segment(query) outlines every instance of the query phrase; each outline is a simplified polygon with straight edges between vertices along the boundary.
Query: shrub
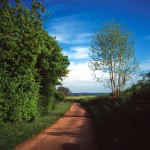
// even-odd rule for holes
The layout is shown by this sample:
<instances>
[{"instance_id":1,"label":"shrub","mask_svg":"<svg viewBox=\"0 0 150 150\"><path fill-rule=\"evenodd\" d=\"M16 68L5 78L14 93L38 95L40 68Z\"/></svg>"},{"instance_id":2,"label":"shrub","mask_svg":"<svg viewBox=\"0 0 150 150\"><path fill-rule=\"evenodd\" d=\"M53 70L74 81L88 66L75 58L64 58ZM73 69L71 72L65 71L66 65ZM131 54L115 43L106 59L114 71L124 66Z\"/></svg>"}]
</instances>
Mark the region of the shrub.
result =
<instances>
[{"instance_id":1,"label":"shrub","mask_svg":"<svg viewBox=\"0 0 150 150\"><path fill-rule=\"evenodd\" d=\"M23 120L28 121L32 120L38 116L37 101L38 103L39 95L39 86L38 82L35 81L35 77L33 73L33 70L27 69L24 75L19 75L15 77L11 78L8 74L6 79L4 76L5 79L0 81L2 84L1 93L2 91L2 106L3 114L5 114L4 119L8 121L19 121Z\"/></svg>"},{"instance_id":2,"label":"shrub","mask_svg":"<svg viewBox=\"0 0 150 150\"><path fill-rule=\"evenodd\" d=\"M64 93L60 92L61 91L56 91L54 95L55 98L57 102L63 102L65 98L65 97Z\"/></svg>"},{"instance_id":3,"label":"shrub","mask_svg":"<svg viewBox=\"0 0 150 150\"><path fill-rule=\"evenodd\" d=\"M134 100L146 101L150 100L150 73L145 74L143 75L143 79L137 82L139 83L135 84L131 87L132 97Z\"/></svg>"}]
</instances>

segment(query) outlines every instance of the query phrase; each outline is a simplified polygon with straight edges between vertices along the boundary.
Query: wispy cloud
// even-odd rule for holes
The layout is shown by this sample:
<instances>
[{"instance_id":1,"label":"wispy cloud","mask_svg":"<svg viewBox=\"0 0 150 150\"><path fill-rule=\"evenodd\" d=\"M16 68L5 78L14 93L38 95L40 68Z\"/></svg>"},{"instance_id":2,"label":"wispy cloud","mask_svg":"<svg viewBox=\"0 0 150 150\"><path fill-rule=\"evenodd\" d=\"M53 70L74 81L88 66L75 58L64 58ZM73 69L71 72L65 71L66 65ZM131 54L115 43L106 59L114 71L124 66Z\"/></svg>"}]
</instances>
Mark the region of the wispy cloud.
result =
<instances>
[{"instance_id":1,"label":"wispy cloud","mask_svg":"<svg viewBox=\"0 0 150 150\"><path fill-rule=\"evenodd\" d=\"M146 59L148 60L143 61L140 65L141 70L146 70L144 71L149 70L150 70L150 59Z\"/></svg>"},{"instance_id":2,"label":"wispy cloud","mask_svg":"<svg viewBox=\"0 0 150 150\"><path fill-rule=\"evenodd\" d=\"M85 43L89 43L92 33L88 32L91 27L89 26L89 22L85 20L82 20L82 19L79 14L77 15L68 16L60 18L59 18L52 20L52 22L48 29L49 34L53 36L56 36L56 38L60 43L77 44Z\"/></svg>"},{"instance_id":3,"label":"wispy cloud","mask_svg":"<svg viewBox=\"0 0 150 150\"><path fill-rule=\"evenodd\" d=\"M74 59L72 60L77 59L84 59L90 57L88 55L89 51L89 47L87 46L78 46L76 47L71 47L69 51L64 51L64 54L68 56L69 58L70 59Z\"/></svg>"}]
</instances>

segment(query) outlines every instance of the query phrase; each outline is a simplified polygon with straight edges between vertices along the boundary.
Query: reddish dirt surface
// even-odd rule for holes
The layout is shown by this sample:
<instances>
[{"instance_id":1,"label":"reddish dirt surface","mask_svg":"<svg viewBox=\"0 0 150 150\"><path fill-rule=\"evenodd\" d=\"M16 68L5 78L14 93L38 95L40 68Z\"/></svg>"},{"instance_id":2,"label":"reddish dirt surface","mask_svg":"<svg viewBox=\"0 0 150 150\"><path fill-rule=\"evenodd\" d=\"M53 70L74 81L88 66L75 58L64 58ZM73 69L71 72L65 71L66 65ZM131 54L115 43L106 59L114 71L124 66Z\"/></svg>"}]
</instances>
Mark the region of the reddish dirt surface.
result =
<instances>
[{"instance_id":1,"label":"reddish dirt surface","mask_svg":"<svg viewBox=\"0 0 150 150\"><path fill-rule=\"evenodd\" d=\"M74 103L68 112L66 112L65 116L61 118L55 123L36 136L30 139L19 145L14 149L16 150L97 150L96 145L94 140L94 136L91 119L90 119L88 114L85 109L82 108L79 103Z\"/></svg>"}]
</instances>

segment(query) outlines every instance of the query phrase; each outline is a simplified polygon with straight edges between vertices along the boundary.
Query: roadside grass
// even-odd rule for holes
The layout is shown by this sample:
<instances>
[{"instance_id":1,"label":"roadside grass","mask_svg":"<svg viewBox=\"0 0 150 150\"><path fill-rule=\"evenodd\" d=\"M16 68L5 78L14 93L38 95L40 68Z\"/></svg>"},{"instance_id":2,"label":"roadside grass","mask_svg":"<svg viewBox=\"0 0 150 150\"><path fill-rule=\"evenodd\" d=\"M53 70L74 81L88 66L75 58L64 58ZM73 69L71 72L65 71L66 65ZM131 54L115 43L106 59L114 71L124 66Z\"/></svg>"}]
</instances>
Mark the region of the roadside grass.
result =
<instances>
[{"instance_id":1,"label":"roadside grass","mask_svg":"<svg viewBox=\"0 0 150 150\"><path fill-rule=\"evenodd\" d=\"M106 150L149 150L150 148L149 138L150 134L150 118L149 120L150 114L150 110L145 110L145 104L138 104L133 101L130 99L121 99L117 101L112 101L111 97L107 95L102 95L104 96L100 96L86 100L86 98L84 99L80 99L80 104L84 107L90 112L95 128L96 137L98 145L99 145L99 149Z\"/></svg>"},{"instance_id":2,"label":"roadside grass","mask_svg":"<svg viewBox=\"0 0 150 150\"><path fill-rule=\"evenodd\" d=\"M12 149L18 144L19 144L24 141L34 136L44 129L50 125L51 125L55 122L61 117L65 114L65 112L69 109L72 104L71 102L64 102L66 103L57 104L55 108L50 114L51 115L43 116L42 116L38 118L32 122L28 123L20 123L16 124L8 123L3 125L0 129L0 150L8 150Z\"/></svg>"}]
</instances>

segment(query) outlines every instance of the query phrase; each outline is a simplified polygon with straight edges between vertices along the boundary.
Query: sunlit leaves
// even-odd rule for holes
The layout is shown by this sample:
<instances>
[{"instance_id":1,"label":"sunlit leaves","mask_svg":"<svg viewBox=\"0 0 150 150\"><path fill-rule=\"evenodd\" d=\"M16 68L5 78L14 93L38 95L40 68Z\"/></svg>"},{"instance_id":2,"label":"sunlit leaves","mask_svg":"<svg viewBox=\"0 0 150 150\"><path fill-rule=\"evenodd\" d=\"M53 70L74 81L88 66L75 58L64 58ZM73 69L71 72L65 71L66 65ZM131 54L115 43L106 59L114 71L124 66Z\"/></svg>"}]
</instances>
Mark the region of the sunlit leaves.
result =
<instances>
[{"instance_id":1,"label":"sunlit leaves","mask_svg":"<svg viewBox=\"0 0 150 150\"><path fill-rule=\"evenodd\" d=\"M94 72L94 76L98 82L103 82L105 86L111 88L112 92L114 96L115 97L120 95L121 91L123 91L127 83L132 77L139 65L137 60L134 55L134 51L135 41L134 35L131 33L125 28L120 24L116 23L117 22L113 20L112 22L109 22L102 25L100 30L97 31L94 35L91 42L91 51L90 55L91 59L89 65L90 69ZM103 72L99 72L102 71L106 74L104 78L99 75Z\"/></svg>"},{"instance_id":2,"label":"sunlit leaves","mask_svg":"<svg viewBox=\"0 0 150 150\"><path fill-rule=\"evenodd\" d=\"M66 76L67 72L67 68L69 64L67 57L62 55L61 49L55 39L48 34L43 28L43 24L41 16L41 12L44 12L45 10L40 2L33 0L31 9L26 8L21 0L16 0L14 6L12 6L7 2L2 1L0 7L0 47L0 98L3 103L0 107L2 107L3 112L0 111L0 116L2 116L2 120L13 121L22 121L20 120L30 121L38 116L41 108L41 106L45 106L45 110L49 109L51 105L52 100L54 96L55 86L62 77ZM42 101L44 104L39 105L39 100L40 94L44 97L44 101Z\"/></svg>"}]
</instances>

